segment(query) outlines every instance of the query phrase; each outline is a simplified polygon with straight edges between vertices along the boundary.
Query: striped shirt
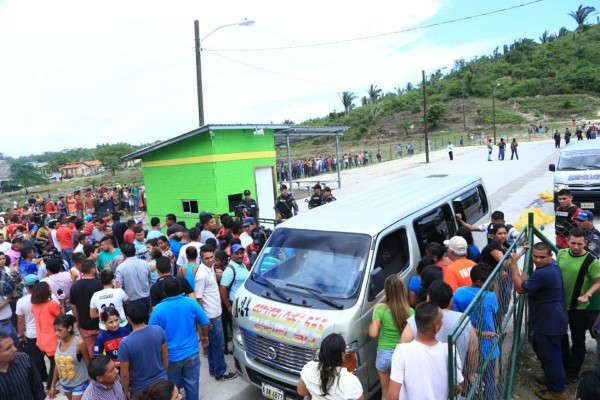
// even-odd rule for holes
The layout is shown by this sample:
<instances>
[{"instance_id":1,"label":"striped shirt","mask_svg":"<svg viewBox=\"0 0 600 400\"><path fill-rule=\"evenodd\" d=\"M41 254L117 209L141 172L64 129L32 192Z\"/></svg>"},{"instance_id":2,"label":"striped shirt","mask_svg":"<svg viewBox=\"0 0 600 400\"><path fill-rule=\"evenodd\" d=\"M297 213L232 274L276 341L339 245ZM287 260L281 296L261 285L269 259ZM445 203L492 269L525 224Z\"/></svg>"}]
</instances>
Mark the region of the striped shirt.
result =
<instances>
[{"instance_id":1,"label":"striped shirt","mask_svg":"<svg viewBox=\"0 0 600 400\"><path fill-rule=\"evenodd\" d=\"M121 381L118 376L117 379L112 386L113 387L108 387L96 381L91 381L89 386L86 389L82 397L82 400L127 400Z\"/></svg>"},{"instance_id":2,"label":"striped shirt","mask_svg":"<svg viewBox=\"0 0 600 400\"><path fill-rule=\"evenodd\" d=\"M42 381L38 371L33 365L31 359L28 355L21 353L17 353L15 360L9 363L9 366L6 372L0 372L0 400L44 400L46 397Z\"/></svg>"}]
</instances>

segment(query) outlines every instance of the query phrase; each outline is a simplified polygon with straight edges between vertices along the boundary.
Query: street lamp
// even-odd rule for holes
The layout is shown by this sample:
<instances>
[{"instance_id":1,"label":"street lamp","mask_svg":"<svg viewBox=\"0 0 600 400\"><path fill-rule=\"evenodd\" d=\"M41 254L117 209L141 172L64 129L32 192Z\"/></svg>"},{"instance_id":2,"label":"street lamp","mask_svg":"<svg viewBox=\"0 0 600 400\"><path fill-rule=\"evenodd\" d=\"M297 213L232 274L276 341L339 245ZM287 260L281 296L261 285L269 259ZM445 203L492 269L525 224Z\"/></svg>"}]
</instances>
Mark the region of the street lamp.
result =
<instances>
[{"instance_id":1,"label":"street lamp","mask_svg":"<svg viewBox=\"0 0 600 400\"><path fill-rule=\"evenodd\" d=\"M422 70L422 91L423 97L424 119L424 125L425 143L425 147L426 163L429 163L429 142L427 126L427 104L426 83L425 72L426 71ZM447 68L446 65L438 70L438 72Z\"/></svg>"},{"instance_id":2,"label":"street lamp","mask_svg":"<svg viewBox=\"0 0 600 400\"><path fill-rule=\"evenodd\" d=\"M493 130L494 142L494 146L496 143L496 120L495 101L495 97L496 89L502 84L498 83L494 86L492 99L493 101Z\"/></svg>"},{"instance_id":3,"label":"street lamp","mask_svg":"<svg viewBox=\"0 0 600 400\"><path fill-rule=\"evenodd\" d=\"M200 127L204 126L204 117L203 94L201 66L201 41L199 33L199 20L194 20L195 36L196 65L197 79L198 104L199 118L199 123ZM222 28L234 26L251 26L254 24L254 20L245 19L244 21L236 23L222 25L216 28L204 37L202 40L206 40L210 36L218 30Z\"/></svg>"}]
</instances>

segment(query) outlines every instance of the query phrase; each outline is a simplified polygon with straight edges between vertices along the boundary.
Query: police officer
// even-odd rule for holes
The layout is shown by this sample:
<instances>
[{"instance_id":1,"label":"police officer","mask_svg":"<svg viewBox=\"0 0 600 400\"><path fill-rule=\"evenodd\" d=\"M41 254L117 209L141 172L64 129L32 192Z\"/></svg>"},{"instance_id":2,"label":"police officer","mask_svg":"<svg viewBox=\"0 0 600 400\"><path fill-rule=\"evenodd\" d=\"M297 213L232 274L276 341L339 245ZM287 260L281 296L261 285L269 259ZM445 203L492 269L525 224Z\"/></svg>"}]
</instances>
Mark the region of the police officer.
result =
<instances>
[{"instance_id":1,"label":"police officer","mask_svg":"<svg viewBox=\"0 0 600 400\"><path fill-rule=\"evenodd\" d=\"M258 218L259 214L259 208L255 200L250 197L251 193L250 190L246 189L243 194L244 194L244 198L238 205L238 209L240 214L245 218L249 217Z\"/></svg>"},{"instance_id":2,"label":"police officer","mask_svg":"<svg viewBox=\"0 0 600 400\"><path fill-rule=\"evenodd\" d=\"M298 206L292 194L288 193L288 187L283 183L280 187L280 196L278 196L274 209L275 209L278 219L286 220L292 217L298 213Z\"/></svg>"},{"instance_id":3,"label":"police officer","mask_svg":"<svg viewBox=\"0 0 600 400\"><path fill-rule=\"evenodd\" d=\"M310 198L308 204L308 208L310 209L315 208L323 204L323 195L321 192L321 186L318 182L313 188L313 194Z\"/></svg>"},{"instance_id":4,"label":"police officer","mask_svg":"<svg viewBox=\"0 0 600 400\"><path fill-rule=\"evenodd\" d=\"M331 191L331 188L327 186L325 186L323 190L323 204L331 203L332 202L338 200L332 195Z\"/></svg>"}]
</instances>

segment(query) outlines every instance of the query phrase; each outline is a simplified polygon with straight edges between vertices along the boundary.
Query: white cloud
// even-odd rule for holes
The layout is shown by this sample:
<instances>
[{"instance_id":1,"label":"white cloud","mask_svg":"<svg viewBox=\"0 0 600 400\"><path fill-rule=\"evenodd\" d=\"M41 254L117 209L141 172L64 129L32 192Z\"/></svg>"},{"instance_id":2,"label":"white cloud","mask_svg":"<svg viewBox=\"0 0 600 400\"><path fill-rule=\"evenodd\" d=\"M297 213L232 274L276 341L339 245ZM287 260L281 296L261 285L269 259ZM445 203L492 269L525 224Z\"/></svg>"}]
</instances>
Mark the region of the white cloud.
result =
<instances>
[{"instance_id":1,"label":"white cloud","mask_svg":"<svg viewBox=\"0 0 600 400\"><path fill-rule=\"evenodd\" d=\"M107 1L100 5L74 0L55 1L33 0L0 3L0 37L10 39L0 42L0 132L11 137L32 139L4 151L14 156L75 147L91 147L99 143L125 141L134 144L170 138L198 126L193 21L199 18L202 37L218 26L251 18L257 22L251 27L222 28L202 44L207 49L261 48L333 41L395 31L419 25L439 12L447 2L440 0L391 2L382 0L366 2L333 0L289 3L270 0L251 2L238 0L225 2L172 1ZM203 53L203 75L206 122L211 123L278 123L288 119L298 122L308 118L325 115L334 109L342 110L337 92L351 90L362 96L369 85L374 83L384 90L420 80L420 69L433 70L443 65L451 66L454 59L476 54L491 43L472 41L450 48L422 42L425 30L331 46L312 47L285 51ZM218 54L304 80L295 80L223 59Z\"/></svg>"}]
</instances>

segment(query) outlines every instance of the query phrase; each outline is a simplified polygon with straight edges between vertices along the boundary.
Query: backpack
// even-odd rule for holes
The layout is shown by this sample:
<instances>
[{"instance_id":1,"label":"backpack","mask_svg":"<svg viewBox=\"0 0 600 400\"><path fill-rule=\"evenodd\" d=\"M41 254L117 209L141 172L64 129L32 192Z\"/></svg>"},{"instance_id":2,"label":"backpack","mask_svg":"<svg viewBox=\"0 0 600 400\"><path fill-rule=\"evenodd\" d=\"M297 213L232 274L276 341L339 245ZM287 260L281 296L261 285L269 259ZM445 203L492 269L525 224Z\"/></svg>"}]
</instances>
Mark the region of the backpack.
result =
<instances>
[{"instance_id":1,"label":"backpack","mask_svg":"<svg viewBox=\"0 0 600 400\"><path fill-rule=\"evenodd\" d=\"M229 294L234 283L235 283L236 275L235 267L234 267L230 264L228 264L226 268L231 268L231 269L233 273L233 278L231 282L227 287L227 293Z\"/></svg>"}]
</instances>

